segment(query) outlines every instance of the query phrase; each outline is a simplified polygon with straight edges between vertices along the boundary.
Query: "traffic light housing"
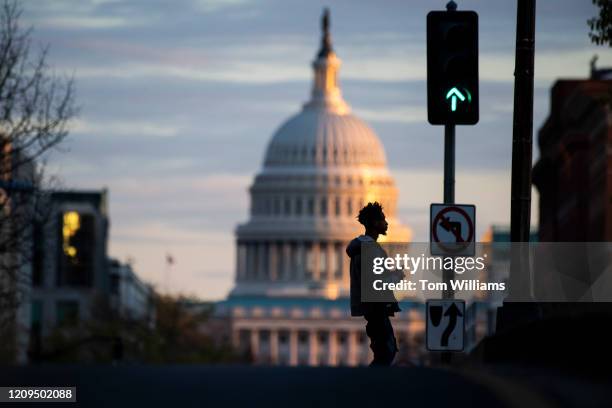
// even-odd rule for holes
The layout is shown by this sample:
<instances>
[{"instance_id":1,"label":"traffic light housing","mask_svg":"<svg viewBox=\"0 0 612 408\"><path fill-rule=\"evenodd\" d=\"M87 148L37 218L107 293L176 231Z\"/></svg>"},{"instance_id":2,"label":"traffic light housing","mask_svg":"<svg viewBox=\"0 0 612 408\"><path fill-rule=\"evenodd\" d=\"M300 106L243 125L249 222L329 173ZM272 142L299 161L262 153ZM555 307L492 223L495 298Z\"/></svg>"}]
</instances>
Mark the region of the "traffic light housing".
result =
<instances>
[{"instance_id":1,"label":"traffic light housing","mask_svg":"<svg viewBox=\"0 0 612 408\"><path fill-rule=\"evenodd\" d=\"M478 14L473 11L430 11L427 16L427 69L428 91L428 120L430 124L437 125L455 124L464 125L475 125L479 119L478 65Z\"/></svg>"}]
</instances>

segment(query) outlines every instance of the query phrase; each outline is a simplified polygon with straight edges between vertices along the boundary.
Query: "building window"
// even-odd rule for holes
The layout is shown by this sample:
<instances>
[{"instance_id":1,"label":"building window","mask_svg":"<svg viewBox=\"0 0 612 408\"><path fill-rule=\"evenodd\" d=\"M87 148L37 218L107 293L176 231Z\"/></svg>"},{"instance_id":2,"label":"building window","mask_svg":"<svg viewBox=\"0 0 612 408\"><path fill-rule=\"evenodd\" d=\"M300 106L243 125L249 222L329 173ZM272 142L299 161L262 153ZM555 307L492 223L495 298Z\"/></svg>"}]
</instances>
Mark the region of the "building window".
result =
<instances>
[{"instance_id":1,"label":"building window","mask_svg":"<svg viewBox=\"0 0 612 408\"><path fill-rule=\"evenodd\" d=\"M254 279L258 279L259 278L258 273L259 275L259 253L257 245L257 243L252 243L251 245L252 259L252 263L250 264L252 268L253 272L253 275L252 273Z\"/></svg>"},{"instance_id":2,"label":"building window","mask_svg":"<svg viewBox=\"0 0 612 408\"><path fill-rule=\"evenodd\" d=\"M306 246L300 243L296 245L296 254L294 270L293 272L297 279L301 280L306 279Z\"/></svg>"},{"instance_id":3,"label":"building window","mask_svg":"<svg viewBox=\"0 0 612 408\"><path fill-rule=\"evenodd\" d=\"M311 243L307 243L305 246L305 265L306 267L305 272L305 276L306 280L311 280L313 276L314 270L314 255L312 245Z\"/></svg>"},{"instance_id":4,"label":"building window","mask_svg":"<svg viewBox=\"0 0 612 408\"><path fill-rule=\"evenodd\" d=\"M353 214L353 210L352 199L350 198L348 198L347 203L347 210L349 215L351 215Z\"/></svg>"},{"instance_id":5,"label":"building window","mask_svg":"<svg viewBox=\"0 0 612 408\"><path fill-rule=\"evenodd\" d=\"M336 216L340 216L341 214L341 201L340 197L336 197L335 200L335 214Z\"/></svg>"},{"instance_id":6,"label":"building window","mask_svg":"<svg viewBox=\"0 0 612 408\"><path fill-rule=\"evenodd\" d=\"M329 272L327 266L327 244L325 243L321 243L319 247L319 265L320 277L322 280L327 279L328 273Z\"/></svg>"},{"instance_id":7,"label":"building window","mask_svg":"<svg viewBox=\"0 0 612 408\"><path fill-rule=\"evenodd\" d=\"M239 242L237 252L238 250L238 264L237 268L238 270L239 278L243 279L247 278L246 273L248 263L247 254L247 247L244 243L240 243Z\"/></svg>"},{"instance_id":8,"label":"building window","mask_svg":"<svg viewBox=\"0 0 612 408\"><path fill-rule=\"evenodd\" d=\"M269 215L271 215L272 211L271 206L271 200L268 198L266 198L264 202L264 214Z\"/></svg>"},{"instance_id":9,"label":"building window","mask_svg":"<svg viewBox=\"0 0 612 408\"><path fill-rule=\"evenodd\" d=\"M314 200L313 198L309 198L308 201L308 214L309 216L313 216L314 214Z\"/></svg>"},{"instance_id":10,"label":"building window","mask_svg":"<svg viewBox=\"0 0 612 408\"><path fill-rule=\"evenodd\" d=\"M336 279L341 279L343 274L342 266L343 262L343 256L346 256L342 247L342 243L336 243L334 246L334 253L336 254L336 258L334 263L332 264L336 267L335 268L334 274Z\"/></svg>"},{"instance_id":11,"label":"building window","mask_svg":"<svg viewBox=\"0 0 612 408\"><path fill-rule=\"evenodd\" d=\"M79 318L79 306L77 301L58 301L56 305L57 321L58 326L62 326L73 325L77 323Z\"/></svg>"},{"instance_id":12,"label":"building window","mask_svg":"<svg viewBox=\"0 0 612 408\"><path fill-rule=\"evenodd\" d=\"M280 203L280 198L275 198L274 201L274 207L273 211L274 215L280 215L281 209L280 210L281 201Z\"/></svg>"},{"instance_id":13,"label":"building window","mask_svg":"<svg viewBox=\"0 0 612 408\"><path fill-rule=\"evenodd\" d=\"M286 276L286 272L284 267L285 263L285 255L282 242L277 242L275 247L276 253L276 266L275 264L276 269L277 279L284 279Z\"/></svg>"},{"instance_id":14,"label":"building window","mask_svg":"<svg viewBox=\"0 0 612 408\"><path fill-rule=\"evenodd\" d=\"M300 275L298 271L300 264L299 258L298 247L297 243L291 241L289 249L289 270L287 274L287 279L294 279L299 277Z\"/></svg>"},{"instance_id":15,"label":"building window","mask_svg":"<svg viewBox=\"0 0 612 408\"><path fill-rule=\"evenodd\" d=\"M262 274L262 279L266 279L269 278L269 244L267 243L261 243L260 246L262 253L261 255L262 269L260 272L261 276Z\"/></svg>"},{"instance_id":16,"label":"building window","mask_svg":"<svg viewBox=\"0 0 612 408\"><path fill-rule=\"evenodd\" d=\"M93 277L94 261L96 249L95 222L94 214L81 214L75 211L68 211L59 214L58 223L58 232L60 245L58 247L58 269L57 282L58 286L81 286L90 287L93 283Z\"/></svg>"},{"instance_id":17,"label":"building window","mask_svg":"<svg viewBox=\"0 0 612 408\"><path fill-rule=\"evenodd\" d=\"M246 261L244 269L245 270L245 274L247 279L253 279L254 277L254 256L252 244L250 242L246 242L244 246L245 247L246 255Z\"/></svg>"},{"instance_id":18,"label":"building window","mask_svg":"<svg viewBox=\"0 0 612 408\"><path fill-rule=\"evenodd\" d=\"M323 216L327 216L328 207L327 204L327 198L325 197L321 199L320 205L321 215Z\"/></svg>"},{"instance_id":19,"label":"building window","mask_svg":"<svg viewBox=\"0 0 612 408\"><path fill-rule=\"evenodd\" d=\"M289 216L291 212L291 202L289 198L285 198L284 203L284 215Z\"/></svg>"},{"instance_id":20,"label":"building window","mask_svg":"<svg viewBox=\"0 0 612 408\"><path fill-rule=\"evenodd\" d=\"M302 214L302 199L298 197L295 204L296 204L295 213L296 215L301 216Z\"/></svg>"}]
</instances>

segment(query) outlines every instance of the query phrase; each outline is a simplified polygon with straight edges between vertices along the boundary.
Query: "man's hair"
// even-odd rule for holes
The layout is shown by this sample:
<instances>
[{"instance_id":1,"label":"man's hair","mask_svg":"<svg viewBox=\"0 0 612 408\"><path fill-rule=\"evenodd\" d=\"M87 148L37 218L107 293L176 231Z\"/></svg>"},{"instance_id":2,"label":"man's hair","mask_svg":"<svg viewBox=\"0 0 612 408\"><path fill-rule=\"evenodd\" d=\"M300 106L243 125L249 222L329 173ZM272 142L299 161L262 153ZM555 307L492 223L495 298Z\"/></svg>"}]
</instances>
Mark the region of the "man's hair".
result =
<instances>
[{"instance_id":1,"label":"man's hair","mask_svg":"<svg viewBox=\"0 0 612 408\"><path fill-rule=\"evenodd\" d=\"M384 217L383 208L378 202L370 202L360 210L358 217L357 217L359 222L366 227L370 225L375 221L382 219Z\"/></svg>"}]
</instances>

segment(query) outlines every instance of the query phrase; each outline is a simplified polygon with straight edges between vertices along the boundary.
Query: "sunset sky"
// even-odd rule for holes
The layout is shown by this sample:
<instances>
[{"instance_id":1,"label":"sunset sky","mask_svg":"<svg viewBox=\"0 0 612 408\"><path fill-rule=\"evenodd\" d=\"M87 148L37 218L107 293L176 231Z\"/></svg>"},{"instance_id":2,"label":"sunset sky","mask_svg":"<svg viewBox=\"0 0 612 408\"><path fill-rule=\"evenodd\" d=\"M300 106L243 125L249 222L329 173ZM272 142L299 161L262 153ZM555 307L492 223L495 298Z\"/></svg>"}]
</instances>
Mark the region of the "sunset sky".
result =
<instances>
[{"instance_id":1,"label":"sunset sky","mask_svg":"<svg viewBox=\"0 0 612 408\"><path fill-rule=\"evenodd\" d=\"M122 260L133 258L137 274L164 289L165 253L171 253L176 261L169 279L169 290L197 295L204 299L221 299L231 288L234 271L234 227L247 219L249 184L261 165L265 148L274 131L309 98L312 71L310 65L320 42L320 18L323 7L330 6L333 46L341 59L340 86L354 113L369 123L385 145L389 166L400 190L399 215L413 229L415 240L426 242L429 204L442 200L443 128L427 124L426 99L426 13L433 7L444 9L446 1L378 1L196 0L185 1L23 0L23 24L34 26L34 41L50 45L49 65L57 75L74 75L80 113L65 144L48 158L50 171L60 177L64 188L93 189L109 188L110 225L109 254ZM459 9L478 11L480 20L480 124L457 129L457 202L477 204L479 237L492 224L509 224L513 83L516 1L458 1ZM589 0L538 1L537 14L534 129L538 131L548 112L550 87L557 78L587 78L591 56L598 52L600 66L612 66L612 55L607 48L590 45L586 20L597 13Z\"/></svg>"}]
</instances>

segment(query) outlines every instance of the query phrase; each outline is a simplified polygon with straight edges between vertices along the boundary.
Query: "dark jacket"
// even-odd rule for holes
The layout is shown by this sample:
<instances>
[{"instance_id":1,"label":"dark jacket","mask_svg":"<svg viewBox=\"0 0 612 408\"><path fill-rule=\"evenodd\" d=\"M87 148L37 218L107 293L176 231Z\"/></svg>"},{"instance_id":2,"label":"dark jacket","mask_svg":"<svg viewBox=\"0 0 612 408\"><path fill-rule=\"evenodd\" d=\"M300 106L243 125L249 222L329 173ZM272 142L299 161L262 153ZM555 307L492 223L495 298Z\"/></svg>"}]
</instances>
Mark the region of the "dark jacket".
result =
<instances>
[{"instance_id":1,"label":"dark jacket","mask_svg":"<svg viewBox=\"0 0 612 408\"><path fill-rule=\"evenodd\" d=\"M352 316L363 316L369 313L381 312L391 316L400 311L397 301L391 302L362 302L361 289L361 244L364 242L375 242L375 240L369 236L365 235L361 235L350 242L345 250L350 259L350 303ZM386 256L386 251L376 243L381 252L381 256Z\"/></svg>"}]
</instances>

